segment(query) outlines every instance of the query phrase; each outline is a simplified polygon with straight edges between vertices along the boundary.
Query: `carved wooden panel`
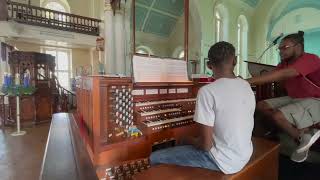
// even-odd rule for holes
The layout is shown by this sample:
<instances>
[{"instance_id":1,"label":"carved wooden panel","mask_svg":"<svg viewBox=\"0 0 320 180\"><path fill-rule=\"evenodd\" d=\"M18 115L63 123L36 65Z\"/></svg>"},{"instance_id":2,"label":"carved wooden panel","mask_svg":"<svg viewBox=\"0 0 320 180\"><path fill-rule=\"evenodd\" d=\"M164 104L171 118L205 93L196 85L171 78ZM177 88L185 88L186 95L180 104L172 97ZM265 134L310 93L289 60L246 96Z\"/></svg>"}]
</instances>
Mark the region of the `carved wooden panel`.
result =
<instances>
[{"instance_id":1,"label":"carved wooden panel","mask_svg":"<svg viewBox=\"0 0 320 180\"><path fill-rule=\"evenodd\" d=\"M6 21L8 17L8 9L6 0L0 0L0 21Z\"/></svg>"},{"instance_id":2,"label":"carved wooden panel","mask_svg":"<svg viewBox=\"0 0 320 180\"><path fill-rule=\"evenodd\" d=\"M55 61L54 56L46 54L34 52L13 51L9 55L9 62L12 75L13 74L19 73L21 78L27 71L30 75L30 84L36 87L37 90L35 94L26 99L22 98L21 101L21 117L36 122L46 121L51 119L52 113L52 107L57 105L52 105L53 101L53 92L55 92L56 86L50 83L54 81L52 81L50 75L54 73L55 65ZM11 111L10 116L15 119L16 109L15 100L11 100L10 107ZM20 84L24 83L21 80Z\"/></svg>"},{"instance_id":3,"label":"carved wooden panel","mask_svg":"<svg viewBox=\"0 0 320 180\"><path fill-rule=\"evenodd\" d=\"M0 126L2 126L4 121L5 115L5 109L4 100L4 96L2 95L0 95Z\"/></svg>"},{"instance_id":4,"label":"carved wooden panel","mask_svg":"<svg viewBox=\"0 0 320 180\"><path fill-rule=\"evenodd\" d=\"M35 105L34 96L23 96L21 97L20 98L20 121L21 123L28 122L34 122L35 120ZM14 121L16 121L17 110L16 107L16 97L11 97L9 98L10 110L10 119Z\"/></svg>"},{"instance_id":5,"label":"carved wooden panel","mask_svg":"<svg viewBox=\"0 0 320 180\"><path fill-rule=\"evenodd\" d=\"M34 121L35 119L35 108L34 97L32 96L27 96L25 97L21 97L20 100L20 110L21 122L24 121Z\"/></svg>"},{"instance_id":6,"label":"carved wooden panel","mask_svg":"<svg viewBox=\"0 0 320 180\"><path fill-rule=\"evenodd\" d=\"M51 97L45 96L36 96L36 121L39 122L43 121L47 121L51 120L52 114L51 102Z\"/></svg>"}]
</instances>

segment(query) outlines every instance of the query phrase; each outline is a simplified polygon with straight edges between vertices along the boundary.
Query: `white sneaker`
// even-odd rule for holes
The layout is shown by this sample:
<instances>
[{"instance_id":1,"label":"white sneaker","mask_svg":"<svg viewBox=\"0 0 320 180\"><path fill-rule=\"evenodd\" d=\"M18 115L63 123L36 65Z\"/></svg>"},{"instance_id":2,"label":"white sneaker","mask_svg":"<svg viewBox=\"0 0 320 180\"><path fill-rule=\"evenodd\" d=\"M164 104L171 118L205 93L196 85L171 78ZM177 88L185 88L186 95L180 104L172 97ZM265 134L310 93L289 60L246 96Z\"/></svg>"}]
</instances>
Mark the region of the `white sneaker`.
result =
<instances>
[{"instance_id":1,"label":"white sneaker","mask_svg":"<svg viewBox=\"0 0 320 180\"><path fill-rule=\"evenodd\" d=\"M300 163L301 162L303 162L307 159L309 150L305 151L304 151L300 153L299 153L296 151L293 152L290 158L292 161Z\"/></svg>"},{"instance_id":2,"label":"white sneaker","mask_svg":"<svg viewBox=\"0 0 320 180\"><path fill-rule=\"evenodd\" d=\"M303 134L300 138L300 144L297 149L296 151L297 153L301 153L305 151L309 150L310 147L319 139L320 135L320 130L316 130L313 134L313 135L309 133L307 133Z\"/></svg>"}]
</instances>

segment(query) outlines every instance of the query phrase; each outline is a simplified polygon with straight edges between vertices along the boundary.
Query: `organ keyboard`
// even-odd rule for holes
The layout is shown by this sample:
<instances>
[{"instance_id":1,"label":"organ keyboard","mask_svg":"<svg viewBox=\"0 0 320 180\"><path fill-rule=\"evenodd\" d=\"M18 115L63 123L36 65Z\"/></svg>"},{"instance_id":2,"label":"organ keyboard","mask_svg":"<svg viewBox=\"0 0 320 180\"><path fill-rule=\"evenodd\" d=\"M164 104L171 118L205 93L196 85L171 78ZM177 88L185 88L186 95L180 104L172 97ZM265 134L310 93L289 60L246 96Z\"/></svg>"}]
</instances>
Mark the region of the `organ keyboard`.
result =
<instances>
[{"instance_id":1,"label":"organ keyboard","mask_svg":"<svg viewBox=\"0 0 320 180\"><path fill-rule=\"evenodd\" d=\"M194 123L193 122L193 117L196 99L194 93L193 95L192 83L174 84L157 84L155 83L151 85L142 84L134 85L133 95L134 103L134 116L135 121L138 125L144 132L148 134L160 131L165 129L178 127Z\"/></svg>"},{"instance_id":2,"label":"organ keyboard","mask_svg":"<svg viewBox=\"0 0 320 180\"><path fill-rule=\"evenodd\" d=\"M136 107L147 106L154 105L167 104L172 103L176 103L191 102L196 100L196 98L192 98L188 99L184 99L170 100L168 100L155 101L149 102L139 102L135 104Z\"/></svg>"}]
</instances>

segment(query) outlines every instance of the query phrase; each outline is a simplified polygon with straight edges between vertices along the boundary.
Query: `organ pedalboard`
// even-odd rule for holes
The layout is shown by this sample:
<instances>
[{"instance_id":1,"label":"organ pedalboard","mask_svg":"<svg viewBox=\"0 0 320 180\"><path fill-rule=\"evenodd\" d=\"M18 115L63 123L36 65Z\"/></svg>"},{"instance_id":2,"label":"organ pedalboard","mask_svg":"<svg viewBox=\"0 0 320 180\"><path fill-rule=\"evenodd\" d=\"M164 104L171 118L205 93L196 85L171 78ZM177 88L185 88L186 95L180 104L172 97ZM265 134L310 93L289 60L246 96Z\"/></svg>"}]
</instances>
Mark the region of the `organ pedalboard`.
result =
<instances>
[{"instance_id":1,"label":"organ pedalboard","mask_svg":"<svg viewBox=\"0 0 320 180\"><path fill-rule=\"evenodd\" d=\"M112 167L105 170L105 177L101 179L106 180L128 180L132 179L132 176L149 168L150 168L150 162L148 158L143 158L145 159L141 159L129 161L121 164L117 166Z\"/></svg>"}]
</instances>

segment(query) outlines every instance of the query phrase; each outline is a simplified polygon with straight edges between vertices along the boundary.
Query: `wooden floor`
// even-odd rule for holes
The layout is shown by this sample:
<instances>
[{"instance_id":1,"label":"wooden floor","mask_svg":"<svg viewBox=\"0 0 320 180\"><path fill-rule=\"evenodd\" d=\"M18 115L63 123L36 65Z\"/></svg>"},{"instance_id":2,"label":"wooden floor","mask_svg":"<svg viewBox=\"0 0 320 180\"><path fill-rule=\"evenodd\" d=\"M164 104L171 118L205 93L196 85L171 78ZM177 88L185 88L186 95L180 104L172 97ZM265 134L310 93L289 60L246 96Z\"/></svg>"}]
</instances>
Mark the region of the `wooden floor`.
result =
<instances>
[{"instance_id":1,"label":"wooden floor","mask_svg":"<svg viewBox=\"0 0 320 180\"><path fill-rule=\"evenodd\" d=\"M15 137L10 135L15 129L11 128L0 129L0 180L16 180L20 179L29 180L35 180L39 179L40 171L42 162L43 154L45 149L49 128L50 124L48 122L47 124L43 124L30 128L24 128L23 130L27 131L27 134L23 136L19 136Z\"/></svg>"},{"instance_id":2,"label":"wooden floor","mask_svg":"<svg viewBox=\"0 0 320 180\"><path fill-rule=\"evenodd\" d=\"M42 161L43 155L45 148L50 125L49 123L43 124L30 128L25 128L27 134L23 136L14 137L9 134L15 130L11 128L7 128L3 130L0 129L0 180L16 180L20 179L29 180L35 180L39 179L39 177ZM280 156L279 180L306 180L313 179L317 180L320 176L319 170L320 164L316 163L302 163L300 164L294 163L284 156Z\"/></svg>"}]
</instances>

